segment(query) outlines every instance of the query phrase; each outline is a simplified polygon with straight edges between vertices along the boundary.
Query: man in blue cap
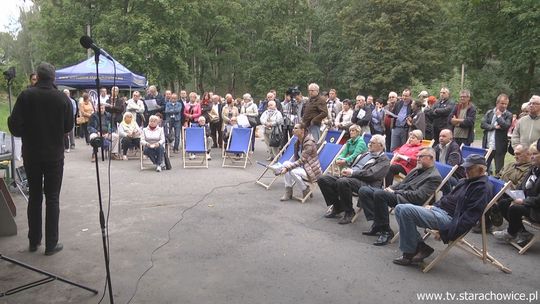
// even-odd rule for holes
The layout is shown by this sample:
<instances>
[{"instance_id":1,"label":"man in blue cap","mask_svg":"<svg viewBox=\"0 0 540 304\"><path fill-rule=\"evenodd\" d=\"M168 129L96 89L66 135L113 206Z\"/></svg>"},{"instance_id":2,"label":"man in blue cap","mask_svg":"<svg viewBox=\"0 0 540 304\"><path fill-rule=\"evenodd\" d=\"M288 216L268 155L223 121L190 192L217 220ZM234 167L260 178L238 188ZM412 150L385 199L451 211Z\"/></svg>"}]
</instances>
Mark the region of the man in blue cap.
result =
<instances>
[{"instance_id":1,"label":"man in blue cap","mask_svg":"<svg viewBox=\"0 0 540 304\"><path fill-rule=\"evenodd\" d=\"M474 154L466 158L462 166L466 169L466 178L460 180L453 190L448 194L444 196L432 206L419 206L411 204L400 204L396 206L395 211L396 219L399 225L400 235L400 249L403 253L401 257L393 260L396 265L409 265L421 262L435 250L423 242L416 226L440 231L436 238L442 239L445 244L456 239L471 229L480 218L485 208L492 196L492 187L486 175L487 167L485 157Z\"/></svg>"}]
</instances>

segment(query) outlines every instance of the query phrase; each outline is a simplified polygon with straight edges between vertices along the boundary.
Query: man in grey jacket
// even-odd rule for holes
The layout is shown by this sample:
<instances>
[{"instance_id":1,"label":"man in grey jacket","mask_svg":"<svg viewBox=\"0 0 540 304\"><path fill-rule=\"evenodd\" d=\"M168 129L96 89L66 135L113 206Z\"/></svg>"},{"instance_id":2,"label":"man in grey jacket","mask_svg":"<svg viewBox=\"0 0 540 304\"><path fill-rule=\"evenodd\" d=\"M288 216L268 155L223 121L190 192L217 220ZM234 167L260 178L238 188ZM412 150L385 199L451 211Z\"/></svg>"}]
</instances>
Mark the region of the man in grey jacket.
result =
<instances>
[{"instance_id":1,"label":"man in grey jacket","mask_svg":"<svg viewBox=\"0 0 540 304\"><path fill-rule=\"evenodd\" d=\"M374 135L368 144L368 152L359 155L355 160L350 168L346 168L341 171L343 177L337 177L330 175L325 175L318 179L318 183L327 205L333 207L331 212L325 215L326 218L336 218L340 213L344 211L344 216L340 219L339 224L349 224L355 214L352 203L352 193L357 191L361 186L371 186L375 188L380 188L383 180L390 167L390 162L384 153L385 141L383 135Z\"/></svg>"},{"instance_id":2,"label":"man in grey jacket","mask_svg":"<svg viewBox=\"0 0 540 304\"><path fill-rule=\"evenodd\" d=\"M360 187L359 192L358 205L364 209L365 215L367 220L374 220L370 231L363 232L364 235L380 235L374 245L379 246L387 245L394 235L389 223L389 218L388 207L394 207L398 204L404 204L409 203L419 205L424 204L428 198L432 195L441 182L442 178L435 166L435 153L433 148L426 147L421 149L417 154L418 162L418 166L409 173L402 182L390 186L384 189L380 189L368 186Z\"/></svg>"}]
</instances>

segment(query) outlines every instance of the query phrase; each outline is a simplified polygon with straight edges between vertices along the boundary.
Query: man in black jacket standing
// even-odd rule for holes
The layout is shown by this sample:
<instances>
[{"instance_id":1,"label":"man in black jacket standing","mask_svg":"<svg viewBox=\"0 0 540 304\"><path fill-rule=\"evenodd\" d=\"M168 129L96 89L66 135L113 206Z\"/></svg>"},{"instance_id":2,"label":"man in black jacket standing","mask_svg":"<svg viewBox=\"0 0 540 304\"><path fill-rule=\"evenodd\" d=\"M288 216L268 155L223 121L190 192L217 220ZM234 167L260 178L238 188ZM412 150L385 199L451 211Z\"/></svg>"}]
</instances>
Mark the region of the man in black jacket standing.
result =
<instances>
[{"instance_id":1,"label":"man in black jacket standing","mask_svg":"<svg viewBox=\"0 0 540 304\"><path fill-rule=\"evenodd\" d=\"M440 91L440 98L430 109L425 112L426 116L433 122L433 138L435 141L434 146L438 144L439 134L441 130L451 128L448 122L448 118L452 112L455 106L455 102L450 98L450 92L448 88L444 87Z\"/></svg>"},{"instance_id":2,"label":"man in black jacket standing","mask_svg":"<svg viewBox=\"0 0 540 304\"><path fill-rule=\"evenodd\" d=\"M40 244L42 237L42 197L44 192L46 199L45 248L45 255L51 255L62 250L63 246L58 241L59 199L63 175L64 155L64 134L69 132L73 127L74 120L72 112L72 106L66 95L59 91L54 84L55 76L55 68L51 64L43 62L37 68L38 81L35 86L24 90L18 97L12 113L8 120L9 129L13 136L18 136L22 138L22 151L29 187L29 199L27 212L29 228L28 236L29 240L29 252L35 252Z\"/></svg>"}]
</instances>

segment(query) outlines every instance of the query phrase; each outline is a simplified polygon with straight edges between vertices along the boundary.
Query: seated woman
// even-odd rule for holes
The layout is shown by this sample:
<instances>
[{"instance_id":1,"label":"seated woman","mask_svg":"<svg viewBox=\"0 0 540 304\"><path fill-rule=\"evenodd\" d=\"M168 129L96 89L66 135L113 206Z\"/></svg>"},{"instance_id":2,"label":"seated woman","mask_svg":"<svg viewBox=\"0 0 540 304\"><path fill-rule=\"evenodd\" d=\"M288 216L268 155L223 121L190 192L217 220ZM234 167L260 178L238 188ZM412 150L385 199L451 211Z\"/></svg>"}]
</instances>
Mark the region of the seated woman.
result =
<instances>
[{"instance_id":1,"label":"seated woman","mask_svg":"<svg viewBox=\"0 0 540 304\"><path fill-rule=\"evenodd\" d=\"M149 118L149 122L148 126L143 129L142 132L140 141L143 147L143 153L148 156L148 157L156 167L156 172L161 172L162 168L161 165L163 161L164 152L164 148L165 138L163 128L159 127L160 120L158 116L152 115Z\"/></svg>"},{"instance_id":2,"label":"seated woman","mask_svg":"<svg viewBox=\"0 0 540 304\"><path fill-rule=\"evenodd\" d=\"M133 113L129 112L124 112L123 119L118 128L119 135L121 139L122 155L122 160L128 160L127 155L127 150L134 148L138 148L140 145L140 139L141 133L138 125L133 117Z\"/></svg>"},{"instance_id":3,"label":"seated woman","mask_svg":"<svg viewBox=\"0 0 540 304\"><path fill-rule=\"evenodd\" d=\"M351 166L355 159L361 154L367 151L367 146L361 134L361 127L357 125L352 125L349 129L350 137L347 141L341 153L336 160L336 164L341 167L346 167Z\"/></svg>"},{"instance_id":4,"label":"seated woman","mask_svg":"<svg viewBox=\"0 0 540 304\"><path fill-rule=\"evenodd\" d=\"M534 236L524 228L522 221L522 217L526 217L535 222L540 222L540 153L537 146L537 143L533 143L529 149L531 156L532 165L520 185L517 186L516 190L522 190L525 197L524 199L520 198L513 199L506 195L499 201L497 205L503 216L509 223L507 230L492 232L497 239L508 241L515 241L522 247L526 245L531 239Z\"/></svg>"},{"instance_id":5,"label":"seated woman","mask_svg":"<svg viewBox=\"0 0 540 304\"><path fill-rule=\"evenodd\" d=\"M295 144L293 157L293 161L288 161L284 162L283 167L280 173L286 175L284 176L285 186L285 195L279 200L284 201L292 199L293 189L293 185L297 185L301 188L303 198L311 191L305 181L316 182L321 175L322 171L319 161L317 151L317 143L304 124L296 124L293 129L293 134L297 136L298 139Z\"/></svg>"},{"instance_id":6,"label":"seated woman","mask_svg":"<svg viewBox=\"0 0 540 304\"><path fill-rule=\"evenodd\" d=\"M394 155L391 161L390 169L385 179L386 187L390 186L393 182L394 176L401 173L406 175L413 169L416 167L417 163L417 156L416 156L422 147L423 133L419 130L414 130L409 133L409 137L406 143L402 146L398 148L394 151Z\"/></svg>"}]
</instances>

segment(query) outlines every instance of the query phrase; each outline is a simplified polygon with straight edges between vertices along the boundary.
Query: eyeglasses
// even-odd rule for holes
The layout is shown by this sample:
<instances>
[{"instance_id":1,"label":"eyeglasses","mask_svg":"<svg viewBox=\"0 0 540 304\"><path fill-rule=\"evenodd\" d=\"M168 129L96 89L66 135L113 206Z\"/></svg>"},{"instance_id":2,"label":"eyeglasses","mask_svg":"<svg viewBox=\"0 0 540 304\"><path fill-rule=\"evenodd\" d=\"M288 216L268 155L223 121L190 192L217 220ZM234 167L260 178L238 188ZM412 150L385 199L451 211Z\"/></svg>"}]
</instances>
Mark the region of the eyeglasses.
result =
<instances>
[{"instance_id":1,"label":"eyeglasses","mask_svg":"<svg viewBox=\"0 0 540 304\"><path fill-rule=\"evenodd\" d=\"M422 155L417 155L417 158L430 157L432 157L432 155L424 154L420 154Z\"/></svg>"},{"instance_id":2,"label":"eyeglasses","mask_svg":"<svg viewBox=\"0 0 540 304\"><path fill-rule=\"evenodd\" d=\"M349 132L358 132L358 130L356 129L350 129Z\"/></svg>"}]
</instances>

